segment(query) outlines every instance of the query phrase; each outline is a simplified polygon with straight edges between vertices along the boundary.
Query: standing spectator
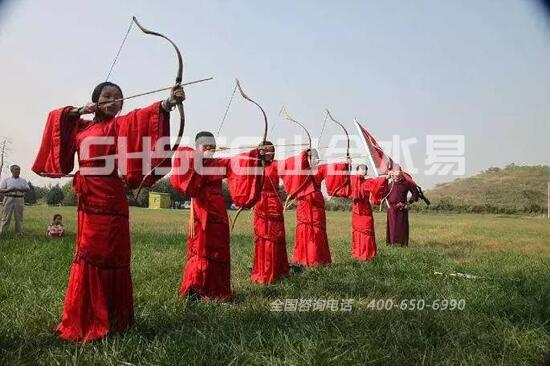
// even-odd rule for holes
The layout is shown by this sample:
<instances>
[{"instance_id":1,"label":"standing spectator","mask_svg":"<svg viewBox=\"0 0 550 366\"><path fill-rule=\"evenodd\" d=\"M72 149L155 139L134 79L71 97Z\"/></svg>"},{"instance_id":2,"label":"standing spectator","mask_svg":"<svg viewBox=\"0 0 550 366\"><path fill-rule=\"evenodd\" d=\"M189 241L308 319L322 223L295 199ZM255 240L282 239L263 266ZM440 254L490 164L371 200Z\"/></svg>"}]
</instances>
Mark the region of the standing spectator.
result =
<instances>
[{"instance_id":1,"label":"standing spectator","mask_svg":"<svg viewBox=\"0 0 550 366\"><path fill-rule=\"evenodd\" d=\"M400 169L393 171L392 176L393 182L390 187L387 196L387 221L386 242L390 245L395 245L408 246L409 238L409 230L408 207L419 199L419 190L407 173L407 175ZM408 199L408 193L412 193L410 199Z\"/></svg>"},{"instance_id":2,"label":"standing spectator","mask_svg":"<svg viewBox=\"0 0 550 366\"><path fill-rule=\"evenodd\" d=\"M12 213L15 217L15 229L18 234L21 234L23 230L23 221L24 199L25 193L30 190L29 186L26 180L20 177L20 167L17 165L11 165L10 170L13 177L5 178L0 184L0 193L4 194L2 219L0 229L0 234L4 233L8 228L11 220Z\"/></svg>"}]
</instances>

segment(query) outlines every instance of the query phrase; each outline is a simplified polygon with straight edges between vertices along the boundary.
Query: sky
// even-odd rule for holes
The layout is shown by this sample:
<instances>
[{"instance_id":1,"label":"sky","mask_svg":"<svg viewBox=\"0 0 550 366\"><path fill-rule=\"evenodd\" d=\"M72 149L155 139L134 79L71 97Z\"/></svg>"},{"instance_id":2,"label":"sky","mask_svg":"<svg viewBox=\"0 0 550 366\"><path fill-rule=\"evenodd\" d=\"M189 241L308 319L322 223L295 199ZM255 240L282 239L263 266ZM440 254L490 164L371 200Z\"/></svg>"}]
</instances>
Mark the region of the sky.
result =
<instances>
[{"instance_id":1,"label":"sky","mask_svg":"<svg viewBox=\"0 0 550 366\"><path fill-rule=\"evenodd\" d=\"M94 85L104 80L133 14L147 27L165 34L178 44L185 58L184 81L214 76L214 81L187 87L185 136L189 138L204 129L217 131L233 90L235 77L239 77L247 93L264 107L269 117L272 140L304 136L298 127L278 117L281 105L286 104L292 115L306 126L315 139L321 134L326 107L356 136L352 118L358 118L380 141L391 141L397 134L401 140L417 139L410 149L418 182L426 187L458 177L451 174L436 176L425 174L426 135L463 135L465 140L465 176L475 174L489 167L510 164L550 164L550 19L537 2L526 0L441 1L437 0L397 1L286 1L78 1L60 0L42 1L0 1L0 137L9 137L12 143L10 161L22 165L22 176L36 184L48 184L56 181L37 177L30 169L39 145L48 111L62 106L87 104ZM170 45L161 39L144 35L134 26L126 41L111 77L128 95L172 85L176 72L176 57ZM235 96L220 134L230 139L245 135L261 136L264 129L257 108ZM162 93L126 101L125 111L163 99L168 95ZM320 144L324 146L341 131L335 124L327 123ZM364 150L354 137L353 145L357 155ZM281 154L294 154L293 147L281 147ZM177 131L177 116L173 114L173 134Z\"/></svg>"}]
</instances>

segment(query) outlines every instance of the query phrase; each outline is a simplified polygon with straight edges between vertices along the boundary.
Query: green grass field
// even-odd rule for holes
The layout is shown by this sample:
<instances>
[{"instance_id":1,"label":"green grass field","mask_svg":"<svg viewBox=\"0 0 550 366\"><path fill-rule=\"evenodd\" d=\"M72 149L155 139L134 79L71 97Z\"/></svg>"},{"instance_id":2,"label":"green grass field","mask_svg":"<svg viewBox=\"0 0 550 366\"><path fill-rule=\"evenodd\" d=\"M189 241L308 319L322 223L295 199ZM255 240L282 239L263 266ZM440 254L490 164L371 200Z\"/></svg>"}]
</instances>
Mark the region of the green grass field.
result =
<instances>
[{"instance_id":1,"label":"green grass field","mask_svg":"<svg viewBox=\"0 0 550 366\"><path fill-rule=\"evenodd\" d=\"M385 215L376 213L379 256L374 262L360 263L350 258L350 213L328 212L328 229L334 264L329 267L306 270L269 287L252 284L248 275L253 249L250 211L242 213L232 238L232 282L236 297L234 304L206 303L186 303L177 297L185 255L184 232L188 211L133 209L131 214L136 325L125 333L112 335L101 341L79 345L58 340L53 330L60 317L72 257L76 214L74 208L31 207L26 209L26 233L21 237L10 234L0 239L0 359L3 364L106 364L110 365L243 364L296 365L303 364L448 365L541 365L550 363L550 221L540 217L478 215L412 214L411 246L407 248L389 248L384 245ZM273 312L270 304L277 299L354 300L352 312L337 311ZM376 310L368 306L374 298L398 303L408 299L422 299L428 304L440 299L464 299L465 310L399 310ZM53 242L45 238L45 229L54 212L63 213L68 236ZM292 254L294 212L288 212L287 239ZM436 275L435 271L445 273L459 272L482 276L478 279Z\"/></svg>"}]
</instances>

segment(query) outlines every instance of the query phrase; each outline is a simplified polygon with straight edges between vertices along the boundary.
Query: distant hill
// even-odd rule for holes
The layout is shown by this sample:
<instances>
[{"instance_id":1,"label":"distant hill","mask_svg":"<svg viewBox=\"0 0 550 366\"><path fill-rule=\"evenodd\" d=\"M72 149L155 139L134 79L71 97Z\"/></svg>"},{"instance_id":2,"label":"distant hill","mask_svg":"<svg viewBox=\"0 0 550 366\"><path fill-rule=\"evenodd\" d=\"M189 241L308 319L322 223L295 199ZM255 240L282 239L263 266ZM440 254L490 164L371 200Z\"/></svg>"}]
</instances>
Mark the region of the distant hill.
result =
<instances>
[{"instance_id":1,"label":"distant hill","mask_svg":"<svg viewBox=\"0 0 550 366\"><path fill-rule=\"evenodd\" d=\"M546 165L532 166L520 166L511 164L503 168L490 168L480 174L466 178L459 178L451 182L439 184L425 194L432 202L431 209L466 212L513 213L545 213L547 206L547 186L550 179L550 166Z\"/></svg>"}]
</instances>

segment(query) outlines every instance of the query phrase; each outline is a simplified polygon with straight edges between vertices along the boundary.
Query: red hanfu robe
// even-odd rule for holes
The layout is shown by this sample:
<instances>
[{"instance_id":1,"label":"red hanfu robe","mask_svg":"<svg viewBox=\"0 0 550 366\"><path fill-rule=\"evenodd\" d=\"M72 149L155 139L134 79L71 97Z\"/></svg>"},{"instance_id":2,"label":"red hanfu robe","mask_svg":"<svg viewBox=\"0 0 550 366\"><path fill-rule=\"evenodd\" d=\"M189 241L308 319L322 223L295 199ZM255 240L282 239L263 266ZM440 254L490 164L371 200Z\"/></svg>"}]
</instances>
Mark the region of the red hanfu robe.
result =
<instances>
[{"instance_id":1,"label":"red hanfu robe","mask_svg":"<svg viewBox=\"0 0 550 366\"><path fill-rule=\"evenodd\" d=\"M403 178L398 181L394 181L393 185L389 186L390 191L387 198L388 207L387 212L387 221L386 242L389 244L400 244L404 246L408 246L409 236L409 231L408 210L405 205L408 203L412 203L418 201L419 196L419 192L415 184L408 179ZM407 202L407 198L409 191L411 194L411 198Z\"/></svg>"},{"instance_id":2,"label":"red hanfu robe","mask_svg":"<svg viewBox=\"0 0 550 366\"><path fill-rule=\"evenodd\" d=\"M68 284L62 318L57 330L62 338L78 342L85 342L105 337L111 330L122 331L134 321L130 256L129 209L123 181L117 172L120 161L116 161L114 170L107 175L85 175L79 172L74 176L73 187L78 199L78 226L75 253ZM160 102L107 121L96 122L83 120L68 113L72 107L55 110L49 114L40 149L33 166L33 171L41 176L59 177L72 172L75 150L78 154L80 168L103 167L106 162L100 157L111 156L117 153L117 141L122 138L127 138L127 153L142 151L142 137L151 137L152 147L162 136L169 136L169 114L163 110ZM139 159L129 159L125 154L123 158L128 168L122 178L130 188L137 188L144 177ZM84 160L80 148L86 139L92 137L109 137L115 143L91 146L88 159ZM149 186L161 176L152 176L146 181ZM152 165L158 164L158 160L153 159Z\"/></svg>"},{"instance_id":3,"label":"red hanfu robe","mask_svg":"<svg viewBox=\"0 0 550 366\"><path fill-rule=\"evenodd\" d=\"M374 224L371 203L380 204L387 186L387 181L384 177L374 178L366 178L356 175L351 178L351 192L350 197L353 201L352 212L352 257L356 259L366 261L374 258L377 253Z\"/></svg>"},{"instance_id":4,"label":"red hanfu robe","mask_svg":"<svg viewBox=\"0 0 550 366\"><path fill-rule=\"evenodd\" d=\"M195 294L204 299L230 300L232 295L230 280L230 240L229 221L224 198L222 192L222 180L227 177L230 192L235 204L241 207L251 207L259 199L263 178L262 174L240 174L234 169L238 166L259 166L257 149L233 158L201 158L194 149L182 147L174 160L171 181L173 187L192 199L191 216L187 235L188 239L187 260L183 273L182 283L179 291L181 295L190 294ZM217 169L217 172L209 172L204 169ZM201 161L204 168L197 167Z\"/></svg>"},{"instance_id":5,"label":"red hanfu robe","mask_svg":"<svg viewBox=\"0 0 550 366\"><path fill-rule=\"evenodd\" d=\"M355 175L350 176L334 175L326 175L326 179L327 193L331 196L344 197L349 198L353 201L352 210L352 256L359 260L368 260L376 257L376 244L374 228L374 220L372 214L371 202L379 204L386 191L387 182L385 178L366 178ZM347 164L335 164L331 167L336 171L342 171L347 168Z\"/></svg>"},{"instance_id":6,"label":"red hanfu robe","mask_svg":"<svg viewBox=\"0 0 550 366\"><path fill-rule=\"evenodd\" d=\"M330 164L323 164L319 166L316 176L316 180L321 184L321 181L325 181L326 188L328 196L341 197L349 197L351 193L349 166L347 163L332 163Z\"/></svg>"},{"instance_id":7,"label":"red hanfu robe","mask_svg":"<svg viewBox=\"0 0 550 366\"><path fill-rule=\"evenodd\" d=\"M257 283L270 284L283 277L288 275L289 267L286 246L283 206L279 194L279 183L278 162L274 161L265 166L263 185L260 199L254 207L254 214L253 218L254 228L254 258L253 267L251 275L252 280Z\"/></svg>"},{"instance_id":8,"label":"red hanfu robe","mask_svg":"<svg viewBox=\"0 0 550 366\"><path fill-rule=\"evenodd\" d=\"M301 167L306 172L296 172L282 176L286 191L296 198L296 224L294 254L291 262L306 266L328 265L332 263L326 228L325 200L321 191L321 183L325 179L335 186L338 186L344 176L330 174L329 165L320 165L315 171L309 170L309 163L307 157L307 152L302 152L299 156L286 159L285 166Z\"/></svg>"}]
</instances>

